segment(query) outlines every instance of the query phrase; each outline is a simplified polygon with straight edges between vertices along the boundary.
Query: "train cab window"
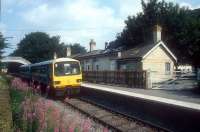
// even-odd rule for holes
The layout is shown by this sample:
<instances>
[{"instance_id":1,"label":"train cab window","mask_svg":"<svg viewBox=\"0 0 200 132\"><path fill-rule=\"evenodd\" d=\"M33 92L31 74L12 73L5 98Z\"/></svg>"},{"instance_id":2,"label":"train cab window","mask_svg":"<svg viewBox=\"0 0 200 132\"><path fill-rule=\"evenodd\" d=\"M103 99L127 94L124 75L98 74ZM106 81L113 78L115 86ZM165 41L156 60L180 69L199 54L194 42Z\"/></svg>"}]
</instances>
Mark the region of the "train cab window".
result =
<instances>
[{"instance_id":1,"label":"train cab window","mask_svg":"<svg viewBox=\"0 0 200 132\"><path fill-rule=\"evenodd\" d=\"M76 75L80 74L80 67L78 62L58 62L54 64L55 74L57 76L61 76L72 75Z\"/></svg>"}]
</instances>

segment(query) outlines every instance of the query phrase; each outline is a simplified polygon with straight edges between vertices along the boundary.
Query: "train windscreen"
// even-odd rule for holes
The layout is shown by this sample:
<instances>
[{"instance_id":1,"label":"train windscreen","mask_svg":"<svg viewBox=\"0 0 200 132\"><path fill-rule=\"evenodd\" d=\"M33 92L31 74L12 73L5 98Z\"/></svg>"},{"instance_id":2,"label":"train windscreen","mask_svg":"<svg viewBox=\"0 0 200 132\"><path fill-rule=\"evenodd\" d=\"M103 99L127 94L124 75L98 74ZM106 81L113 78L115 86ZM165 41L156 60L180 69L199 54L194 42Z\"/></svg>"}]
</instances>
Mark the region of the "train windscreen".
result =
<instances>
[{"instance_id":1,"label":"train windscreen","mask_svg":"<svg viewBox=\"0 0 200 132\"><path fill-rule=\"evenodd\" d=\"M54 64L54 72L55 76L65 76L72 75L76 75L80 74L80 67L78 62L58 62Z\"/></svg>"}]
</instances>

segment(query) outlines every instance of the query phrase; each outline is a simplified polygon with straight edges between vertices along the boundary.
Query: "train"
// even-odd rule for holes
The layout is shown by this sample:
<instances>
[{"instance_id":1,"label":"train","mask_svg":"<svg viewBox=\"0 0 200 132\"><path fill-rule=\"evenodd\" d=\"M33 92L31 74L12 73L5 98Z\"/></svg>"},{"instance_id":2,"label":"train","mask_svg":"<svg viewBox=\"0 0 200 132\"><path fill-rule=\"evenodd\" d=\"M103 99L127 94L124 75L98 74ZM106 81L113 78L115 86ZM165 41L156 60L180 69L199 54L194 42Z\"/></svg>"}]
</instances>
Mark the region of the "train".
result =
<instances>
[{"instance_id":1,"label":"train","mask_svg":"<svg viewBox=\"0 0 200 132\"><path fill-rule=\"evenodd\" d=\"M79 61L71 58L58 58L56 59L50 60L32 64L27 65L23 65L19 67L19 76L24 80L28 81L28 83L34 87L39 87L41 93L52 97L59 96L72 95L76 95L80 93L81 84L82 80L82 72L81 68L80 63Z\"/></svg>"}]
</instances>

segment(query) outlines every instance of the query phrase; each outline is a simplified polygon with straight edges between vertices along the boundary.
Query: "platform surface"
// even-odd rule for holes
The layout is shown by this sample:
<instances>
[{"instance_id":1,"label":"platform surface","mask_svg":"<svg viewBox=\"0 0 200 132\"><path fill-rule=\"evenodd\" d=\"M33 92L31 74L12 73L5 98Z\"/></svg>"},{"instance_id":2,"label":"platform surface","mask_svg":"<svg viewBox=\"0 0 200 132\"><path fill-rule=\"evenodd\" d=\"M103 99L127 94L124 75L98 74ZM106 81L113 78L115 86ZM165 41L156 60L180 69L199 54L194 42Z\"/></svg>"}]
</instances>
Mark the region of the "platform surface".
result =
<instances>
[{"instance_id":1,"label":"platform surface","mask_svg":"<svg viewBox=\"0 0 200 132\"><path fill-rule=\"evenodd\" d=\"M186 91L182 90L171 90L145 89L131 88L115 86L106 85L100 84L86 83L82 83L82 87L86 87L88 88L100 90L108 92L111 92L116 94L120 94L126 96L130 96L136 98L163 103L174 105L187 108L194 109L200 111L200 93L196 93L195 91L190 90Z\"/></svg>"}]
</instances>

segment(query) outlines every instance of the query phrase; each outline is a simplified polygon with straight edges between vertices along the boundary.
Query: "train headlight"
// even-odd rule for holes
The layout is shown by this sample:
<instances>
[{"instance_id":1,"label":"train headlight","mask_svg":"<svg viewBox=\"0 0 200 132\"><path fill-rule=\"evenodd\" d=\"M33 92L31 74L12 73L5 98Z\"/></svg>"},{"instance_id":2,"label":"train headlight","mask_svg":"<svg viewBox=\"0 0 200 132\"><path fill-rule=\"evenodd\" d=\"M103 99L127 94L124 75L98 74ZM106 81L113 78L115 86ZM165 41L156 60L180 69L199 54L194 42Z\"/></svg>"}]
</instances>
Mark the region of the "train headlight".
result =
<instances>
[{"instance_id":1,"label":"train headlight","mask_svg":"<svg viewBox=\"0 0 200 132\"><path fill-rule=\"evenodd\" d=\"M78 83L82 82L82 79L77 79L77 81Z\"/></svg>"},{"instance_id":2,"label":"train headlight","mask_svg":"<svg viewBox=\"0 0 200 132\"><path fill-rule=\"evenodd\" d=\"M60 81L54 81L55 86L56 85L60 84Z\"/></svg>"}]
</instances>

